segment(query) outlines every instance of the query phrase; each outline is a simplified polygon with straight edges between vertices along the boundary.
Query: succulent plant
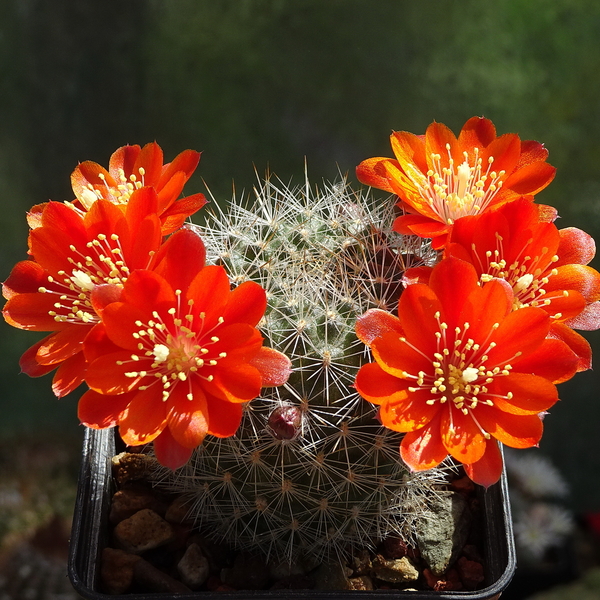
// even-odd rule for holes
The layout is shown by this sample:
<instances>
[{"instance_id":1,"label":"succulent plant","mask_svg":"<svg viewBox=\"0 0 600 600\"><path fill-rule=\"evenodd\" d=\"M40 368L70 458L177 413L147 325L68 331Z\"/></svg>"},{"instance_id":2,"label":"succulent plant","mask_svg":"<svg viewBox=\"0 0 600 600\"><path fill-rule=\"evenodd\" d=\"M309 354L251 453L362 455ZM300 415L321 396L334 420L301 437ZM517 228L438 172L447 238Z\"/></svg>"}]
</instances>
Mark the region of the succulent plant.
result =
<instances>
[{"instance_id":1,"label":"succulent plant","mask_svg":"<svg viewBox=\"0 0 600 600\"><path fill-rule=\"evenodd\" d=\"M269 391L246 405L242 424L234 437L222 439L207 437L188 464L174 472L161 468L153 475L160 485L188 497L191 514L200 526L207 526L217 537L242 548L259 548L274 559L290 560L305 551L316 557L347 553L354 545L371 546L393 533L410 540L414 522L430 495L444 482L444 469L411 474L401 462L398 449L401 435L379 425L376 408L358 396L352 385L358 368L369 359L368 352L354 334L356 318L370 308L394 309L401 291L403 273L407 267L432 263L436 255L423 239L401 236L390 230L394 215L393 201L376 202L366 191L354 192L344 180L313 190L306 175L304 184L295 188L268 177L255 190L256 200L250 206L234 199L227 209L215 209L204 226L190 225L205 241L209 262L224 264L234 285L252 279L266 288L269 306L260 328L269 345L290 356L294 370L287 384Z\"/></svg>"}]
</instances>

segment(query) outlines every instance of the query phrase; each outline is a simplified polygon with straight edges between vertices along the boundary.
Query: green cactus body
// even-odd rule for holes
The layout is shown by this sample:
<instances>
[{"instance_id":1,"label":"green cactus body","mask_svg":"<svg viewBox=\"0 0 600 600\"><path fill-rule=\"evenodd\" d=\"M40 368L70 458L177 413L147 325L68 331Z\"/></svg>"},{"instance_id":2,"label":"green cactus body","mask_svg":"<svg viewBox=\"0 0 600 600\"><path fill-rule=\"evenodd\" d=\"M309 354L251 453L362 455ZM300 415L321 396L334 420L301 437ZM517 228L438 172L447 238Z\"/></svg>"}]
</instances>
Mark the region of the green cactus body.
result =
<instances>
[{"instance_id":1,"label":"green cactus body","mask_svg":"<svg viewBox=\"0 0 600 600\"><path fill-rule=\"evenodd\" d=\"M193 226L206 243L209 262L224 264L234 285L253 279L267 290L268 308L260 328L268 345L289 355L294 370L286 386L263 390L263 395L247 405L238 434L226 439L207 438L187 465L173 473L163 469L155 474L161 486L189 496L192 515L199 525L210 527L216 536L244 549L258 548L276 560L290 560L305 551L316 557L345 554L355 545L372 546L393 532L410 539L413 525L429 495L444 481L443 469L411 475L399 458L400 435L382 427L376 418L377 409L359 397L352 386L358 367L370 357L354 332L356 318L372 307L394 310L401 290L401 276L407 267L433 261L435 254L419 238L406 238L392 232L393 199L377 206L368 194L352 192L344 181L314 192L308 184L294 189L267 178L255 192L257 201L248 209L235 202L210 217L208 226Z\"/></svg>"}]
</instances>

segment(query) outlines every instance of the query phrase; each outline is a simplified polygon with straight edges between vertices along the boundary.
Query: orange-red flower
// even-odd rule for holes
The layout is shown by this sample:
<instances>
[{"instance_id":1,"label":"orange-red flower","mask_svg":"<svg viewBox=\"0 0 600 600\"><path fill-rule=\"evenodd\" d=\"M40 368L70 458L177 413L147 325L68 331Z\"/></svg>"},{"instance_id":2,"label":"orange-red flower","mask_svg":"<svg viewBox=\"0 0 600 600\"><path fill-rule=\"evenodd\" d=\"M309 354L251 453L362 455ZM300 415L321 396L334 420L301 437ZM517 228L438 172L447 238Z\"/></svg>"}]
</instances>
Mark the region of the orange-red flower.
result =
<instances>
[{"instance_id":1,"label":"orange-red flower","mask_svg":"<svg viewBox=\"0 0 600 600\"><path fill-rule=\"evenodd\" d=\"M157 201L156 192L151 188L144 188L134 193L124 211L107 200L97 200L83 216L61 202L48 202L41 216L39 226L30 231L30 252L34 260L21 261L15 266L3 286L3 295L8 301L3 310L3 316L8 323L21 329L53 332L30 348L22 356L20 364L23 371L31 376L43 375L58 367L53 380L53 392L61 398L81 384L86 361L81 353L83 340L100 320L99 313L103 305L114 299L115 293L134 269L150 267L162 240L161 225L156 213Z\"/></svg>"},{"instance_id":2,"label":"orange-red flower","mask_svg":"<svg viewBox=\"0 0 600 600\"><path fill-rule=\"evenodd\" d=\"M548 154L542 144L534 141L521 141L517 134L505 134L497 137L493 123L486 118L474 117L466 122L457 138L445 125L435 122L428 127L425 135L419 136L406 132L393 132L391 142L396 159L378 157L365 160L357 168L357 177L361 182L396 194L400 199L399 205L408 213L395 219L394 229L399 232L433 239L432 246L436 249L443 248L446 237L455 221L461 217L477 214L525 195L533 195L545 188L553 179L556 169L545 162Z\"/></svg>"},{"instance_id":3,"label":"orange-red flower","mask_svg":"<svg viewBox=\"0 0 600 600\"><path fill-rule=\"evenodd\" d=\"M90 362L85 378L91 390L83 395L79 404L79 418L86 426L100 428L119 425L121 438L130 446L153 442L160 463L174 469L185 463L207 434L222 437L234 435L240 423L244 404L258 396L262 387L284 384L290 374L290 362L285 355L263 346L263 338L256 327L266 308L266 294L262 287L253 282L246 282L231 291L226 271L221 266L206 266L199 271L180 258L189 246L194 246L199 238L189 230L178 231L178 247L161 259L154 271L138 270L128 278L119 301L109 304L103 311L103 332L85 341L85 352Z\"/></svg>"},{"instance_id":4,"label":"orange-red flower","mask_svg":"<svg viewBox=\"0 0 600 600\"><path fill-rule=\"evenodd\" d=\"M572 329L593 330L600 328L600 273L587 265L595 255L595 242L589 235L576 228L559 229L552 223L540 221L540 207L522 198L487 213L459 219L453 227L444 256L455 256L473 264L482 283L494 277L505 279L514 290L513 310L528 306L541 307L551 318L549 336L564 340L580 358L578 370L591 369L591 349L589 343ZM406 272L405 281L426 281L431 268L420 267Z\"/></svg>"},{"instance_id":5,"label":"orange-red flower","mask_svg":"<svg viewBox=\"0 0 600 600\"><path fill-rule=\"evenodd\" d=\"M555 339L547 339L550 323L548 313L540 308L528 307L513 312L514 294L505 280L493 279L481 286L473 265L450 256L434 267L428 284L411 284L400 297L397 317L375 308L357 320L357 335L371 349L376 362L364 365L358 373L355 384L358 391L365 399L380 406L379 418L387 428L406 433L400 447L402 458L412 470L424 470L436 466L449 454L464 464L468 475L476 482L487 486L498 480L503 467L497 441L516 448L532 447L540 441L543 427L539 414L551 407L558 399L555 381L568 379L576 372L577 358L565 343Z\"/></svg>"},{"instance_id":6,"label":"orange-red flower","mask_svg":"<svg viewBox=\"0 0 600 600\"><path fill-rule=\"evenodd\" d=\"M158 199L157 210L161 221L163 236L173 232L184 223L185 219L201 208L207 201L203 194L198 193L178 200L184 186L195 170L200 159L200 153L192 150L186 150L177 155L171 163L163 164L163 151L156 142L146 144L142 149L139 145L129 145L121 147L111 155L108 170L91 160L80 163L71 175L72 187L76 197L73 205L76 209L84 212L90 209L98 199L103 199L122 207L128 203L134 191L143 187L151 187L156 191ZM28 218L31 228L39 225L39 216L46 205L42 204L32 208Z\"/></svg>"}]
</instances>

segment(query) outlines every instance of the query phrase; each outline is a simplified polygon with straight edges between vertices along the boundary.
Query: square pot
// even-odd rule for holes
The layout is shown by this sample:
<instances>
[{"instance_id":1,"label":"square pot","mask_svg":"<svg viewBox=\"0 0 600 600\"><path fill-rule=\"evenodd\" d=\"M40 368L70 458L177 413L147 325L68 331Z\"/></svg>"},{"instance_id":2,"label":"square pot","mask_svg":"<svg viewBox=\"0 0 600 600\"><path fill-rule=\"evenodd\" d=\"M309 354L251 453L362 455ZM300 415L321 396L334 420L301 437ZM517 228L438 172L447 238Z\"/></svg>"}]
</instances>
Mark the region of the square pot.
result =
<instances>
[{"instance_id":1,"label":"square pot","mask_svg":"<svg viewBox=\"0 0 600 600\"><path fill-rule=\"evenodd\" d=\"M115 443L115 433L113 429L99 430L86 429L83 446L82 461L71 536L68 569L70 579L76 591L84 598L91 600L108 600L118 598L130 600L192 600L250 600L278 600L283 597L292 600L340 600L347 597L356 600L389 600L396 597L419 600L430 599L460 600L473 599L495 599L508 586L516 567L514 540L506 477L504 472L499 482L485 490L478 485L478 495L482 506L485 574L485 588L474 591L405 591L383 590L365 591L281 590L218 592L202 591L176 595L157 592L140 594L109 595L102 592L99 587L100 558L103 548L107 546L108 530L108 519L111 499L114 492L111 469L111 458L116 454Z\"/></svg>"}]
</instances>

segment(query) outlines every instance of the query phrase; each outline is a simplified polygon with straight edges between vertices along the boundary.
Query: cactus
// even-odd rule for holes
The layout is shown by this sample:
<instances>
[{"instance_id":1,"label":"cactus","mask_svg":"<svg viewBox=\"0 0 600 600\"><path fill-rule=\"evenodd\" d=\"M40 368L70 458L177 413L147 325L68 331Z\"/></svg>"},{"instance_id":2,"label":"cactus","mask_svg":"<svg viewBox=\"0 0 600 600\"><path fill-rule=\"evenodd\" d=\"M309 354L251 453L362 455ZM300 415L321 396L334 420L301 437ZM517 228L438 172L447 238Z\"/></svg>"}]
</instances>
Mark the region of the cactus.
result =
<instances>
[{"instance_id":1,"label":"cactus","mask_svg":"<svg viewBox=\"0 0 600 600\"><path fill-rule=\"evenodd\" d=\"M188 464L174 473L161 467L153 476L160 486L189 497L191 514L200 526L208 526L216 537L246 549L258 548L275 560L292 560L305 551L317 558L347 553L355 546L372 546L394 532L410 540L414 522L430 495L444 482L444 468L411 475L399 459L399 434L383 428L376 419L376 408L360 398L351 386L359 366L370 359L366 349L354 336L355 319L372 306L392 310L402 289L401 280L406 267L434 262L435 254L423 240L401 236L391 231L394 214L393 200L376 203L367 192L353 192L344 180L313 191L307 177L303 186L291 187L267 177L255 190L256 202L247 208L234 199L227 211L217 208L205 226L189 225L205 240L209 261L225 265L234 284L254 279L266 289L269 307L260 327L270 346L290 356L294 370L286 386L269 390L246 406L243 421L236 435L227 439L207 438Z\"/></svg>"}]
</instances>

